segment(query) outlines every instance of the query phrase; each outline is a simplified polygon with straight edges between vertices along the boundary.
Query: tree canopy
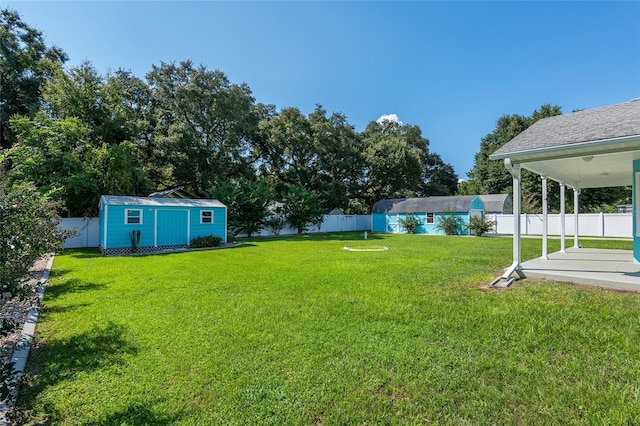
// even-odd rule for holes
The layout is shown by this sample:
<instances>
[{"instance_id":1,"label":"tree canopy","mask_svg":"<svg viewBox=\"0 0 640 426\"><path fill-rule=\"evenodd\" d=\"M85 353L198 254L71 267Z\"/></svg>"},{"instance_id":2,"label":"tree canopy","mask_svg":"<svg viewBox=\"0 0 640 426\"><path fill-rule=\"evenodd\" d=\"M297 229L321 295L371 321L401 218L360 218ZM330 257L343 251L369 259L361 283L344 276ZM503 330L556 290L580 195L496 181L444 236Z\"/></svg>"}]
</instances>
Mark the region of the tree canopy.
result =
<instances>
[{"instance_id":1,"label":"tree canopy","mask_svg":"<svg viewBox=\"0 0 640 426\"><path fill-rule=\"evenodd\" d=\"M45 43L43 34L22 21L16 12L6 9L0 9L0 149L10 147L14 140L8 125L9 119L15 115L32 115L40 108L41 98L41 87L47 77L58 70L67 59L66 54L60 49L56 47L48 47Z\"/></svg>"},{"instance_id":2,"label":"tree canopy","mask_svg":"<svg viewBox=\"0 0 640 426\"><path fill-rule=\"evenodd\" d=\"M42 34L23 23L17 13L3 9L0 17L2 60L0 64L2 145L6 177L14 184L31 181L41 193L48 192L66 205L66 214L89 215L97 213L97 200L101 194L122 195L146 195L151 192L180 186L203 198L225 190L216 186L232 185L237 194L255 190L256 216L246 232L252 232L260 226L265 193L269 195L270 203L310 197L317 201L320 211L327 212L336 207L348 212L364 213L381 197L445 195L455 193L457 180L453 167L429 150L429 143L417 125L402 125L394 121L372 122L359 134L343 113L329 113L319 105L307 116L295 107L281 108L256 102L248 85L232 83L222 71L195 64L189 61L154 64L143 79L121 69L103 76L87 61L70 68L62 67L67 57L59 48L45 46Z\"/></svg>"}]
</instances>

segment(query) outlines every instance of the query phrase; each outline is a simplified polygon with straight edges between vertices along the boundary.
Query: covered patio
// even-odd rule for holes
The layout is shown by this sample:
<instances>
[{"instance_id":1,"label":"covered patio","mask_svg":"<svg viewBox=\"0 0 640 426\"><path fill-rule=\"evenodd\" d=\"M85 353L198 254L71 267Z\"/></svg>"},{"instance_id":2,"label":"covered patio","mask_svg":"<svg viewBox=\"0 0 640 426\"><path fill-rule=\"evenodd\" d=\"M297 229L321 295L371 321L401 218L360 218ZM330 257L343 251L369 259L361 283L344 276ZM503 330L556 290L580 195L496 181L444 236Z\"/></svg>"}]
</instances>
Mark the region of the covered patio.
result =
<instances>
[{"instance_id":1,"label":"covered patio","mask_svg":"<svg viewBox=\"0 0 640 426\"><path fill-rule=\"evenodd\" d=\"M584 284L595 285L623 290L640 291L640 264L634 262L632 251L582 248L569 248L562 252L550 253L546 258L542 257L523 262L522 270L526 277Z\"/></svg>"},{"instance_id":2,"label":"covered patio","mask_svg":"<svg viewBox=\"0 0 640 426\"><path fill-rule=\"evenodd\" d=\"M490 159L503 160L513 179L513 209L514 217L513 262L503 275L492 283L496 286L509 286L518 278L533 277L606 286L629 290L640 290L640 108L640 98L629 102L542 119L535 123L491 155ZM633 222L633 251L582 249L579 244L578 227L579 196L582 189L618 186L632 186ZM522 167L539 175L542 179L543 237L541 258L522 263L520 250L521 176ZM556 253L548 254L547 213L547 182L550 178L560 184L561 218L561 250ZM572 188L574 208L574 245L568 250L565 246L565 188Z\"/></svg>"}]
</instances>

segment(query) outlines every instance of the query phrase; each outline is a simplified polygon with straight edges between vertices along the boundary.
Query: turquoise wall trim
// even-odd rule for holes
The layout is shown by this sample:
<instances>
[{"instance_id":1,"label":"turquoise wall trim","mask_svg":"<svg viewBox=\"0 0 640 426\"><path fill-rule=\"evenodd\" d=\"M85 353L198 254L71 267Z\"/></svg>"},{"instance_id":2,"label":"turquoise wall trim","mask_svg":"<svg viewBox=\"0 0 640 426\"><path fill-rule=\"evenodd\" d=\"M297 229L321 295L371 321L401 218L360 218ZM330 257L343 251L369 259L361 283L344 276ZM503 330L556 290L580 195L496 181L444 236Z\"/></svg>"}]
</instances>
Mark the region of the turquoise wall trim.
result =
<instances>
[{"instance_id":1,"label":"turquoise wall trim","mask_svg":"<svg viewBox=\"0 0 640 426\"><path fill-rule=\"evenodd\" d=\"M372 232L387 232L386 229L386 215L384 214L373 214L372 217Z\"/></svg>"},{"instance_id":2,"label":"turquoise wall trim","mask_svg":"<svg viewBox=\"0 0 640 426\"><path fill-rule=\"evenodd\" d=\"M632 194L633 202L633 225L634 247L634 258L635 262L640 263L640 160L634 160L633 165L633 190Z\"/></svg>"},{"instance_id":3,"label":"turquoise wall trim","mask_svg":"<svg viewBox=\"0 0 640 426\"><path fill-rule=\"evenodd\" d=\"M484 204L481 198L479 197L477 197L472 201L471 206L471 210L480 210L484 212L485 210Z\"/></svg>"}]
</instances>

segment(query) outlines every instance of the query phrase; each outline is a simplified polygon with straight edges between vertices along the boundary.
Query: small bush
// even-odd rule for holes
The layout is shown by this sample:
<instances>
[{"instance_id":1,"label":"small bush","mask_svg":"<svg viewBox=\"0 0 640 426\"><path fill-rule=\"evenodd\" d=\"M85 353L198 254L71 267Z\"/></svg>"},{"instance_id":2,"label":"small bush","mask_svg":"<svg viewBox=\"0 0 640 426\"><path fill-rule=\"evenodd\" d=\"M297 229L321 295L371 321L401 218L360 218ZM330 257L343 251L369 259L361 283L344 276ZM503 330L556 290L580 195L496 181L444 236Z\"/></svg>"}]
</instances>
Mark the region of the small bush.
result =
<instances>
[{"instance_id":1,"label":"small bush","mask_svg":"<svg viewBox=\"0 0 640 426\"><path fill-rule=\"evenodd\" d=\"M472 216L469 220L468 229L474 234L480 238L488 232L492 230L495 224L494 222L483 217L477 216Z\"/></svg>"},{"instance_id":2,"label":"small bush","mask_svg":"<svg viewBox=\"0 0 640 426\"><path fill-rule=\"evenodd\" d=\"M464 227L463 219L454 212L449 212L444 215L437 217L436 228L444 231L446 235L459 235L461 231Z\"/></svg>"},{"instance_id":3,"label":"small bush","mask_svg":"<svg viewBox=\"0 0 640 426\"><path fill-rule=\"evenodd\" d=\"M286 217L282 215L273 215L266 219L265 222L266 226L271 229L275 236L279 235L282 230L286 225Z\"/></svg>"},{"instance_id":4,"label":"small bush","mask_svg":"<svg viewBox=\"0 0 640 426\"><path fill-rule=\"evenodd\" d=\"M196 248L201 248L216 247L220 246L222 242L222 238L218 236L214 235L205 236L197 237L193 238L191 242L191 247Z\"/></svg>"},{"instance_id":5,"label":"small bush","mask_svg":"<svg viewBox=\"0 0 640 426\"><path fill-rule=\"evenodd\" d=\"M406 216L398 219L398 223L409 233L415 233L420 226L422 225L422 221L417 217L412 214L407 214Z\"/></svg>"}]
</instances>

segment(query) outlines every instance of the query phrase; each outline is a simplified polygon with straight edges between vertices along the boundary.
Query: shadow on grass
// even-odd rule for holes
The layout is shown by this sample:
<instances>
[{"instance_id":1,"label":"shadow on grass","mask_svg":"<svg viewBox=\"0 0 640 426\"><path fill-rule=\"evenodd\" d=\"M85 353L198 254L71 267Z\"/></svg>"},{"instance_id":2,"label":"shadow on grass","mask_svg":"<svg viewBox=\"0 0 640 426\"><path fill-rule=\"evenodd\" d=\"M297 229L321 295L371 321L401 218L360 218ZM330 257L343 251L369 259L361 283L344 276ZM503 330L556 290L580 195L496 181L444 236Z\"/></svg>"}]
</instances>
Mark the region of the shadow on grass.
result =
<instances>
[{"instance_id":1,"label":"shadow on grass","mask_svg":"<svg viewBox=\"0 0 640 426\"><path fill-rule=\"evenodd\" d=\"M58 314L70 312L76 309L91 306L91 304L87 303L69 305L61 306L57 306L53 307L48 305L46 303L41 306L40 312L43 314Z\"/></svg>"},{"instance_id":2,"label":"shadow on grass","mask_svg":"<svg viewBox=\"0 0 640 426\"><path fill-rule=\"evenodd\" d=\"M155 414L147 405L139 404L131 404L124 409L120 411L110 414L104 419L97 421L91 421L81 424L88 426L117 425L149 425L160 426L176 424L183 416L177 413L161 415Z\"/></svg>"},{"instance_id":3,"label":"shadow on grass","mask_svg":"<svg viewBox=\"0 0 640 426\"><path fill-rule=\"evenodd\" d=\"M137 349L126 340L127 328L110 322L104 327L95 326L83 333L58 340L40 342L32 348L23 384L19 394L18 405L25 408L49 387L55 386L73 378L76 374L89 372L122 364L125 356L137 354Z\"/></svg>"},{"instance_id":4,"label":"shadow on grass","mask_svg":"<svg viewBox=\"0 0 640 426\"><path fill-rule=\"evenodd\" d=\"M103 289L110 283L98 283L88 282L75 278L66 280L62 283L48 286L45 292L45 300L49 299L53 300L65 294L91 291ZM63 276L66 271L57 270L55 272L55 276Z\"/></svg>"},{"instance_id":5,"label":"shadow on grass","mask_svg":"<svg viewBox=\"0 0 640 426\"><path fill-rule=\"evenodd\" d=\"M92 258L98 258L104 256L98 248L83 248L81 249L66 249L60 254L63 255L81 259Z\"/></svg>"}]
</instances>

